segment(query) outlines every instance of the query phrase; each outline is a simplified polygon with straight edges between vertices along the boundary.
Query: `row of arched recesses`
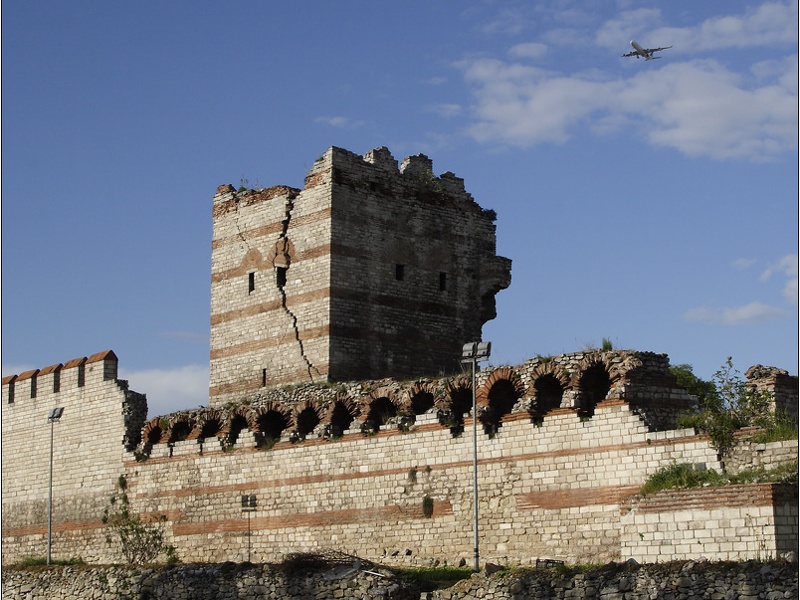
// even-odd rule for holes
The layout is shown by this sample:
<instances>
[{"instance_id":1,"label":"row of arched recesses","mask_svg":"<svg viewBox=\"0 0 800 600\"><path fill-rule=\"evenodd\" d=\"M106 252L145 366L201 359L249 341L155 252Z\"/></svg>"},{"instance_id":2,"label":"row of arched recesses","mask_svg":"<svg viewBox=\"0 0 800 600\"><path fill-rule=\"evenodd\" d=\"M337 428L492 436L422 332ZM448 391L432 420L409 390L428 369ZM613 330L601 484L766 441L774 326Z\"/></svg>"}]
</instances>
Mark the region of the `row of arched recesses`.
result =
<instances>
[{"instance_id":1,"label":"row of arched recesses","mask_svg":"<svg viewBox=\"0 0 800 600\"><path fill-rule=\"evenodd\" d=\"M464 375L437 382L416 382L406 389L394 387L380 387L356 400L343 393L320 404L308 400L293 407L274 401L259 406L241 405L237 407L184 412L147 421L142 431L143 454L148 455L153 445L191 440L203 441L216 438L226 446L234 445L242 431L252 431L257 447L269 448L282 438L297 443L313 435L329 439L341 437L346 431L356 429L369 436L389 427L407 431L420 415L434 411L441 426L449 427L453 436L463 432L465 417L472 412L472 385L470 377ZM524 404L533 421L540 422L548 412L558 408L572 408L582 417L592 417L596 404L606 398L619 374L602 361L593 361L582 365L575 372L559 371L555 365L541 364L534 370L532 383L527 390L516 372L510 368L499 368L490 373L475 394L478 416L485 433L491 436L499 431L504 416L515 411L521 400L530 400Z\"/></svg>"}]
</instances>

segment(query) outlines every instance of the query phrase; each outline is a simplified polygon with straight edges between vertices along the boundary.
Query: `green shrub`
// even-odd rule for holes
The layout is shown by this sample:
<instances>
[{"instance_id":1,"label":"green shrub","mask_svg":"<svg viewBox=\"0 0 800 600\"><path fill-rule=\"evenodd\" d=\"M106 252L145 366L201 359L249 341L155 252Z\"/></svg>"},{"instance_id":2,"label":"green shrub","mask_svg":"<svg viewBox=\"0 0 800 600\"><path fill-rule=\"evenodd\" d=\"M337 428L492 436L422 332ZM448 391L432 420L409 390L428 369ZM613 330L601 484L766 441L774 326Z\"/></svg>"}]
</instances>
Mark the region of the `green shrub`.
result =
<instances>
[{"instance_id":1,"label":"green shrub","mask_svg":"<svg viewBox=\"0 0 800 600\"><path fill-rule=\"evenodd\" d=\"M638 492L645 495L666 489L697 487L707 485L720 485L729 481L729 480L714 470L698 469L691 464L681 463L673 463L660 469L650 476Z\"/></svg>"},{"instance_id":2,"label":"green shrub","mask_svg":"<svg viewBox=\"0 0 800 600\"><path fill-rule=\"evenodd\" d=\"M672 373L689 392L697 396L700 402L700 410L680 415L676 425L681 428L692 428L705 432L711 439L711 444L722 458L736 443L735 432L745 427L758 427L763 431L752 439L760 442L797 439L797 423L784 414L773 412L773 395L767 392L755 390L744 381L733 367L732 358L728 357L725 364L716 372L711 382L704 382L693 375L689 365L679 365L670 369Z\"/></svg>"}]
</instances>

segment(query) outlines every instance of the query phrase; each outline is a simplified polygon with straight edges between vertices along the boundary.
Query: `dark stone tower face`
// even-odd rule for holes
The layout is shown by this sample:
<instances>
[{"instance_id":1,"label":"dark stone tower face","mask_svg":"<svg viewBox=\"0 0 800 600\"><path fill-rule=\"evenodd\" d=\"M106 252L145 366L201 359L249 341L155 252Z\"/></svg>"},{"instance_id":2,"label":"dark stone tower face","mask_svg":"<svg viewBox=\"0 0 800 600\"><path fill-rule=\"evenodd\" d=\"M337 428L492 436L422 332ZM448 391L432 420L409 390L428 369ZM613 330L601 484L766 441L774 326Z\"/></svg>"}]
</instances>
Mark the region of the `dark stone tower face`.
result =
<instances>
[{"instance_id":1,"label":"dark stone tower face","mask_svg":"<svg viewBox=\"0 0 800 600\"><path fill-rule=\"evenodd\" d=\"M282 186L237 192L232 186L221 186L214 198L212 256L211 321L211 405L247 397L263 387L291 383L434 375L457 370L462 343L481 339L482 324L495 317L495 294L509 285L511 261L497 256L493 212L483 210L464 189L463 180L450 173L434 176L430 159L422 155L406 158L400 167L386 148L373 149L363 157L332 146L309 170L303 191Z\"/></svg>"}]
</instances>

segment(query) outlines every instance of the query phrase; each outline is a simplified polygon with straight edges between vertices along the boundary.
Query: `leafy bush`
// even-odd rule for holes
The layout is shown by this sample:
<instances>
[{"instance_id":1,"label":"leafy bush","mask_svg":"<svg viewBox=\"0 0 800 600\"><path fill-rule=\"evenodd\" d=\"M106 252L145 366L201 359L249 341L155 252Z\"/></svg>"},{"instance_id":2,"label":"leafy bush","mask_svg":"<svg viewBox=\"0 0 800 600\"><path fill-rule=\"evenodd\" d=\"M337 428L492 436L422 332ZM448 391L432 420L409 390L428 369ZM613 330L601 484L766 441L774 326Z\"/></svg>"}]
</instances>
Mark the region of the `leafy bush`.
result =
<instances>
[{"instance_id":1,"label":"leafy bush","mask_svg":"<svg viewBox=\"0 0 800 600\"><path fill-rule=\"evenodd\" d=\"M700 404L700 410L679 416L677 423L678 427L685 428L691 427L707 433L711 439L712 445L722 457L735 445L735 432L745 427L753 426L762 430L757 441L773 441L797 438L797 424L784 414L773 411L773 394L749 387L732 365L732 358L728 357L725 364L717 371L710 382L705 382L694 376L689 365L680 365L671 368L671 372L688 391L698 397Z\"/></svg>"},{"instance_id":2,"label":"leafy bush","mask_svg":"<svg viewBox=\"0 0 800 600\"><path fill-rule=\"evenodd\" d=\"M109 527L111 532L106 537L106 542L110 545L119 544L120 551L129 564L141 564L153 562L160 554L164 553L169 563L177 562L174 547L166 543L164 528L166 515L160 515L154 523L144 523L139 516L131 512L129 500L127 494L127 479L122 475L118 479L117 486L120 491L109 498L109 505L105 510L101 521Z\"/></svg>"}]
</instances>

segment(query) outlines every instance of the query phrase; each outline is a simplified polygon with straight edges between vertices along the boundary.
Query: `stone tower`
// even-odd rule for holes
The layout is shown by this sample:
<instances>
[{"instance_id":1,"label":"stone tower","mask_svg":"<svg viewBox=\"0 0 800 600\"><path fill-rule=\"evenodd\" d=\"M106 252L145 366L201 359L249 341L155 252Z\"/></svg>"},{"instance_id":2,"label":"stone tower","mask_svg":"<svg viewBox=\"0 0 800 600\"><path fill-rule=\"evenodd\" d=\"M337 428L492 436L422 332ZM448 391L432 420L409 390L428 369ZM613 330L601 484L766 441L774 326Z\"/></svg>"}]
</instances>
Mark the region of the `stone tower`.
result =
<instances>
[{"instance_id":1,"label":"stone tower","mask_svg":"<svg viewBox=\"0 0 800 600\"><path fill-rule=\"evenodd\" d=\"M267 386L292 383L422 376L457 371L462 344L481 339L482 324L495 317L495 294L510 285L511 260L496 255L494 212L483 210L464 189L463 180L448 172L438 177L432 173L432 161L422 154L406 158L400 167L386 147L373 150L362 156L331 146L306 175L303 190L280 186L257 190L236 190L230 185L219 186L213 202L211 309L210 406L244 398Z\"/></svg>"}]
</instances>

